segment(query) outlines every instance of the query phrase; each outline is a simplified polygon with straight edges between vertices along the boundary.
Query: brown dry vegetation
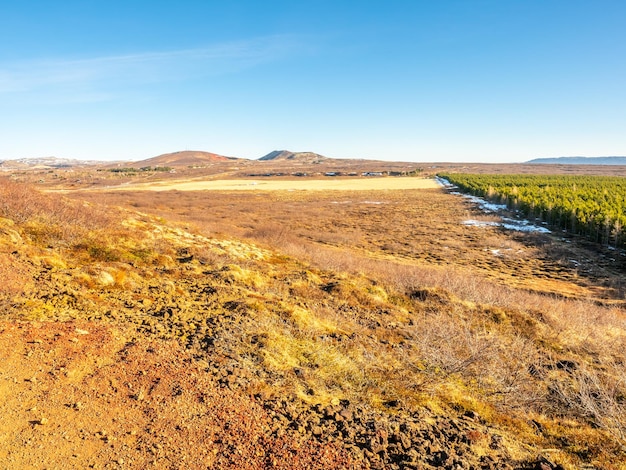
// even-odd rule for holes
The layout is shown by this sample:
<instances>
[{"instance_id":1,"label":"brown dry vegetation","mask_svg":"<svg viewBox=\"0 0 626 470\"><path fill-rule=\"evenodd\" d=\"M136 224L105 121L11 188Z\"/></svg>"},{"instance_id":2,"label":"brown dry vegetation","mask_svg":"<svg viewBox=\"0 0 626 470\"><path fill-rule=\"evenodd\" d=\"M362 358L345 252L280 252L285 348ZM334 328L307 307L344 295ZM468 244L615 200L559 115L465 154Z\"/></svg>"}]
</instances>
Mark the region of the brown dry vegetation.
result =
<instances>
[{"instance_id":1,"label":"brown dry vegetation","mask_svg":"<svg viewBox=\"0 0 626 470\"><path fill-rule=\"evenodd\" d=\"M0 190L0 263L3 317L8 321L91 321L95 328L122 327L127 346L165 340L182 346L204 374L205 387L228 388L244 406L246 396L262 409L258 419L273 423L255 430L261 457L247 468L271 467L272 461L293 469L322 448L328 458L321 468L351 468L358 463L376 468L580 468L624 468L626 422L626 331L622 265L594 249L552 236L508 233L494 227L470 227L460 222L481 217L470 204L441 190L334 192L83 192L64 197L37 193L30 187L4 181ZM136 469L146 462L146 446L159 443L172 460L177 456L174 446L193 459L193 452L176 440L146 432L140 427L142 447L135 445L124 461ZM204 460L207 466L240 468L226 447L213 442L210 446L223 461ZM234 439L229 429L242 429L241 413L224 414L224 442ZM193 407L160 410L174 422ZM95 370L84 377L96 390L104 380ZM135 409L132 401L113 394L115 405ZM15 456L17 439L0 443ZM98 463L113 462L114 453L108 452ZM190 433L201 451L201 433ZM278 442L294 450L280 454ZM7 380L16 373L4 369ZM5 332L16 328L5 322Z\"/></svg>"}]
</instances>

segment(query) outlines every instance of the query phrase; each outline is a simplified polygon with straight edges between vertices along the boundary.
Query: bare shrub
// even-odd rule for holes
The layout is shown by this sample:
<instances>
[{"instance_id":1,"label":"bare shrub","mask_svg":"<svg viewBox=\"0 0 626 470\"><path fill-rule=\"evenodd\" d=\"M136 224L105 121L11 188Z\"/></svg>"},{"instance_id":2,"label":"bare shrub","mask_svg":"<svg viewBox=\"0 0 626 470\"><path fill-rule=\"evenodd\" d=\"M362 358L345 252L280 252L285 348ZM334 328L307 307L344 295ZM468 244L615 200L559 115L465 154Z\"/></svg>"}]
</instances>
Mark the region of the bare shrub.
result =
<instances>
[{"instance_id":1,"label":"bare shrub","mask_svg":"<svg viewBox=\"0 0 626 470\"><path fill-rule=\"evenodd\" d=\"M289 229L283 225L277 224L264 223L256 226L243 235L246 237L265 242L275 246L283 246L294 241L294 237Z\"/></svg>"},{"instance_id":2,"label":"bare shrub","mask_svg":"<svg viewBox=\"0 0 626 470\"><path fill-rule=\"evenodd\" d=\"M626 374L624 370L624 364L606 364L606 372L595 370L583 365L572 371L570 380L555 380L551 386L552 397L557 404L555 411L560 413L564 409L574 416L588 420L596 425L616 434L621 439L626 439Z\"/></svg>"},{"instance_id":3,"label":"bare shrub","mask_svg":"<svg viewBox=\"0 0 626 470\"><path fill-rule=\"evenodd\" d=\"M465 373L479 362L487 359L493 352L495 344L488 337L477 333L468 322L458 318L453 319L446 312L440 311L425 315L415 328L421 354L423 360L436 370L446 375Z\"/></svg>"},{"instance_id":4,"label":"bare shrub","mask_svg":"<svg viewBox=\"0 0 626 470\"><path fill-rule=\"evenodd\" d=\"M68 200L57 194L45 194L38 191L33 185L11 181L5 178L0 185L0 216L10 219L23 226L28 234L37 242L44 244L53 244L57 242L71 243L83 237L88 231L107 228L115 224L112 210L108 208L101 208L93 204L81 203Z\"/></svg>"},{"instance_id":5,"label":"bare shrub","mask_svg":"<svg viewBox=\"0 0 626 470\"><path fill-rule=\"evenodd\" d=\"M22 223L30 219L36 215L49 210L49 205L45 199L31 185L14 182L4 177L0 182L0 216L10 219L18 223Z\"/></svg>"}]
</instances>

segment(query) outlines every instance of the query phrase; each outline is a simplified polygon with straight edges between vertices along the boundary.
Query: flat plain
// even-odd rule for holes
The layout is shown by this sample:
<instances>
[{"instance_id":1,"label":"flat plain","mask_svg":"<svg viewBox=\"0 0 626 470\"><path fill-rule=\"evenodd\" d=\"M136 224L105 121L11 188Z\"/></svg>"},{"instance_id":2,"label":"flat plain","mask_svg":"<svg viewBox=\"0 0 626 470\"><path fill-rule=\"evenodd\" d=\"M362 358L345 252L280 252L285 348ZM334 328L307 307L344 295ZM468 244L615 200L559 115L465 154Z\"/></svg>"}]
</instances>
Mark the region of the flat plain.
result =
<instances>
[{"instance_id":1,"label":"flat plain","mask_svg":"<svg viewBox=\"0 0 626 470\"><path fill-rule=\"evenodd\" d=\"M122 190L145 191L169 191L173 190L182 191L273 191L350 191L423 189L437 187L437 183L431 178L385 178L381 177L359 178L344 178L328 177L324 179L267 179L262 180L252 179L221 179L192 181L186 180L170 180L162 182L139 183L117 188Z\"/></svg>"}]
</instances>

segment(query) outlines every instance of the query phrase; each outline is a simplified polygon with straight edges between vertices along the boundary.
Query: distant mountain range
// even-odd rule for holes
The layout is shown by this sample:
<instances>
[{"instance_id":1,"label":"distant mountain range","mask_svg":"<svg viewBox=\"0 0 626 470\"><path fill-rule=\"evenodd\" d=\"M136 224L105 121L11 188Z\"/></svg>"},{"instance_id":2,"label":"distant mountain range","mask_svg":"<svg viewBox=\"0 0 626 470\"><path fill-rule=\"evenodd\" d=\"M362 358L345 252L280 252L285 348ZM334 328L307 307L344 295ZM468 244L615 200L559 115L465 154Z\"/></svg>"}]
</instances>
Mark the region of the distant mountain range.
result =
<instances>
[{"instance_id":1,"label":"distant mountain range","mask_svg":"<svg viewBox=\"0 0 626 470\"><path fill-rule=\"evenodd\" d=\"M139 168L148 167L179 167L202 166L218 162L242 160L236 157L229 157L209 152L201 151L186 150L161 155L138 161L119 161L115 162L68 159L53 157L31 158L0 160L0 170L16 170L34 168L51 169L79 167L88 165L123 166ZM312 152L294 152L287 150L275 150L258 159L258 161L289 161L307 163L319 163L331 159Z\"/></svg>"},{"instance_id":2,"label":"distant mountain range","mask_svg":"<svg viewBox=\"0 0 626 470\"><path fill-rule=\"evenodd\" d=\"M229 157L205 151L186 150L164 154L138 161L121 161L113 162L109 161L81 160L53 157L27 158L0 160L0 169L5 171L37 168L42 169L50 169L73 168L94 165L104 165L105 167L126 166L138 168L149 167L184 167L203 166L221 162L243 160L236 157ZM535 158L524 163L529 164L585 165L607 165L626 166L626 156L585 157L581 156L565 156L563 157L553 157ZM334 159L312 152L295 152L288 150L275 150L257 159L262 162L272 161L279 162L297 162L309 164L321 163Z\"/></svg>"},{"instance_id":3,"label":"distant mountain range","mask_svg":"<svg viewBox=\"0 0 626 470\"><path fill-rule=\"evenodd\" d=\"M532 164L555 164L578 165L626 165L626 156L589 157L575 156L570 157L562 157L538 158L531 160L525 163Z\"/></svg>"},{"instance_id":4,"label":"distant mountain range","mask_svg":"<svg viewBox=\"0 0 626 470\"><path fill-rule=\"evenodd\" d=\"M0 169L7 170L41 168L68 168L103 163L98 161L91 161L72 159L61 158L50 156L52 157L28 158L1 160L0 163Z\"/></svg>"}]
</instances>

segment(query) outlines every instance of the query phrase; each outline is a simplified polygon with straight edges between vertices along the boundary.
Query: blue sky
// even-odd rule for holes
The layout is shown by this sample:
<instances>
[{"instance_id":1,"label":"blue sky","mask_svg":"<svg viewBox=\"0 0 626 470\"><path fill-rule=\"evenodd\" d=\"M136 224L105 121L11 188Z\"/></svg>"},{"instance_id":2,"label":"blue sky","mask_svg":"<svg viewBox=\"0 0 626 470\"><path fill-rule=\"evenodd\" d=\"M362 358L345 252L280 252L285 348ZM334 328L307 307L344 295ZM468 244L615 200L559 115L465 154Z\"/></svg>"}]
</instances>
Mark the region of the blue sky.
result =
<instances>
[{"instance_id":1,"label":"blue sky","mask_svg":"<svg viewBox=\"0 0 626 470\"><path fill-rule=\"evenodd\" d=\"M52 156L68 158L111 160L139 160L168 152L190 149L254 159L276 149L317 152L330 157L414 161L520 162L537 157L572 155L626 155L626 2L619 0L533 0L293 1L213 1L65 0L56 2L21 0L0 4L0 159Z\"/></svg>"}]
</instances>

